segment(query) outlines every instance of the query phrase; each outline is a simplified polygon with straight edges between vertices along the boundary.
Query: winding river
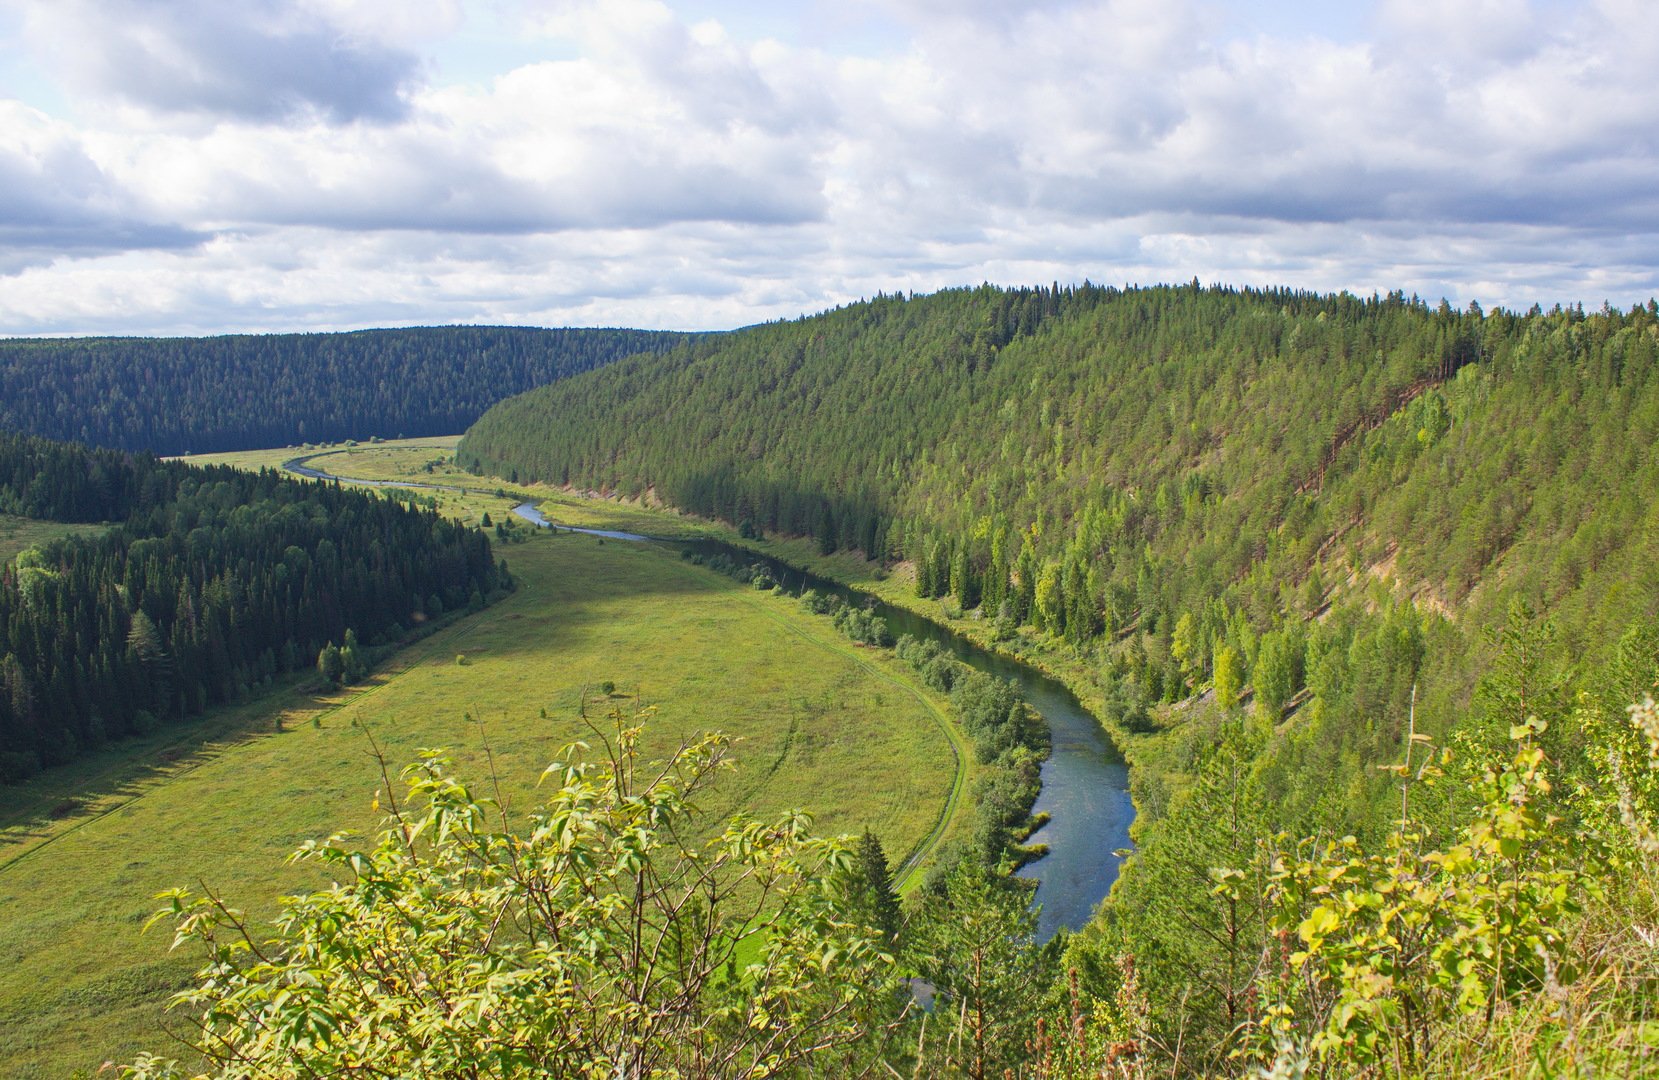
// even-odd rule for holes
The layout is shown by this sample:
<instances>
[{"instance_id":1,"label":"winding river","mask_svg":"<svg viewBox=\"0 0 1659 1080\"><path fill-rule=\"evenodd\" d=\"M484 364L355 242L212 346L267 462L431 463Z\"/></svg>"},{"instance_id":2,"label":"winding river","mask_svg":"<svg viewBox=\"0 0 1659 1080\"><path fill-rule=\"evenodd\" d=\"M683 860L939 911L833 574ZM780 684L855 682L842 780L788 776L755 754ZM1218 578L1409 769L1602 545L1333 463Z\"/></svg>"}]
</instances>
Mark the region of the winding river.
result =
<instances>
[{"instance_id":1,"label":"winding river","mask_svg":"<svg viewBox=\"0 0 1659 1080\"><path fill-rule=\"evenodd\" d=\"M1120 859L1114 852L1130 847L1129 829L1134 813L1128 790L1127 768L1096 721L1064 685L1024 664L980 647L928 619L749 550L705 539L686 544L709 555L718 552L746 565L761 564L789 591L797 593L809 588L874 608L894 633L937 642L964 662L989 674L1013 681L1024 699L1044 717L1051 731L1051 752L1041 771L1041 791L1034 810L1049 815L1048 821L1030 840L1047 846L1048 854L1018 872L1037 882L1038 940L1047 941L1061 928L1076 929L1084 925L1117 878ZM457 487L406 481L369 481L335 476L306 464L314 455L285 461L283 469L311 478L375 486L461 491ZM625 541L649 541L651 537L622 531L575 528L550 522L532 503L521 503L512 512L531 524Z\"/></svg>"},{"instance_id":2,"label":"winding river","mask_svg":"<svg viewBox=\"0 0 1659 1080\"><path fill-rule=\"evenodd\" d=\"M1042 788L1034 810L1050 814L1048 822L1031 837L1031 842L1047 844L1048 854L1018 871L1037 882L1038 940L1047 941L1062 927L1074 930L1086 923L1117 877L1120 859L1114 852L1131 847L1128 831L1134 813L1128 790L1127 767L1096 721L1063 684L1024 664L982 648L926 618L747 549L708 539L682 543L705 554L722 554L744 565L763 564L786 591L797 594L809 588L875 609L896 636L909 635L941 644L965 663L997 677L1012 680L1023 698L1045 718L1051 731L1051 752L1041 771ZM542 527L570 528L547 520L534 505L526 503L513 508L518 517ZM648 540L637 534L577 529L617 539Z\"/></svg>"}]
</instances>

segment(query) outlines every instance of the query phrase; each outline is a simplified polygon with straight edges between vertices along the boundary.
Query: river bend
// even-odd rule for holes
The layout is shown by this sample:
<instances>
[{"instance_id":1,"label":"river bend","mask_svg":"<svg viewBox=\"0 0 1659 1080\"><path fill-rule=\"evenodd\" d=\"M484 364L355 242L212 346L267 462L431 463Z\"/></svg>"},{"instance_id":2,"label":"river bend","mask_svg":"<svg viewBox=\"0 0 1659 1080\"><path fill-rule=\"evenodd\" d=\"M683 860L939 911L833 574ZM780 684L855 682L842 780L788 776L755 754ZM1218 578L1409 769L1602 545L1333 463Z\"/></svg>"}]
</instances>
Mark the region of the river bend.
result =
<instances>
[{"instance_id":1,"label":"river bend","mask_svg":"<svg viewBox=\"0 0 1659 1080\"><path fill-rule=\"evenodd\" d=\"M1127 767L1098 724L1065 685L1022 663L990 651L921 616L752 551L717 541L694 541L690 545L709 554L718 551L743 564L764 564L774 578L793 594L812 588L876 610L894 633L937 642L969 666L1014 682L1022 697L1046 719L1051 735L1051 754L1041 768L1041 791L1033 810L1050 816L1029 841L1046 845L1048 854L1020 869L1019 875L1037 881L1038 940L1047 941L1061 928L1075 930L1085 925L1118 876L1120 860L1116 852L1130 847L1129 828L1135 812L1129 795ZM513 507L515 515L536 525L627 541L647 541L651 537L622 531L573 528L552 523L530 502ZM397 481L361 481L332 475L307 465L305 457L283 463L286 470L312 478L370 485L459 491L451 486Z\"/></svg>"}]
</instances>

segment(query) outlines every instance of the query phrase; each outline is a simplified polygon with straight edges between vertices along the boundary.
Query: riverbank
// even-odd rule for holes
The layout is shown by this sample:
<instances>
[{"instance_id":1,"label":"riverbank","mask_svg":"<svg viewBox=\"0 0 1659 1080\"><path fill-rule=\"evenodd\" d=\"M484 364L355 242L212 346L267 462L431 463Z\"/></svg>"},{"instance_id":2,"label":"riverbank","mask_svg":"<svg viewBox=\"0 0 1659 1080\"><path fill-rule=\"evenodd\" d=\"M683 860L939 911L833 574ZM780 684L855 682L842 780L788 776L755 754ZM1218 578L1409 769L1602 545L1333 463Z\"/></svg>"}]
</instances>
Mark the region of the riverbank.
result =
<instances>
[{"instance_id":1,"label":"riverbank","mask_svg":"<svg viewBox=\"0 0 1659 1080\"><path fill-rule=\"evenodd\" d=\"M837 599L884 621L892 638L908 637L934 647L975 670L1012 684L1017 695L1041 717L1047 728L1047 758L1042 762L1035 804L1021 803L1021 813L1031 813L1029 828L1015 828L1014 841L1025 856L1015 873L1036 883L1039 940L1046 940L1062 929L1077 930L1088 924L1119 875L1122 857L1117 853L1132 846L1129 830L1136 813L1129 795L1129 768L1096 719L1064 684L1021 660L985 648L922 614L888 603L870 593L818 575L766 553L720 540L703 539L685 545L689 551L720 557L730 565L751 561L783 590L798 594L811 590Z\"/></svg>"},{"instance_id":2,"label":"riverbank","mask_svg":"<svg viewBox=\"0 0 1659 1080\"><path fill-rule=\"evenodd\" d=\"M949 599L923 599L914 594L914 569L907 562L888 567L850 551L823 556L812 538L747 538L722 523L664 509L656 512L676 521L694 521L723 542L748 550L874 597L891 606L901 608L971 641L978 648L1034 669L1066 687L1095 720L1116 751L1134 768L1137 764L1138 751L1152 741L1148 735L1134 733L1105 720L1104 695L1092 664L1076 656L1072 646L1022 635L1011 640L997 635L990 620L954 611ZM629 502L571 491L563 491L564 496L634 506Z\"/></svg>"},{"instance_id":3,"label":"riverbank","mask_svg":"<svg viewBox=\"0 0 1659 1080\"><path fill-rule=\"evenodd\" d=\"M775 561L780 577L814 574L814 588L845 589L856 604L881 603L881 614L898 633L934 640L971 666L1015 683L1020 695L1046 720L1051 736L1051 753L1041 767L1040 787L1026 849L1033 857L1017 873L1037 882L1040 937L1047 938L1061 928L1077 929L1088 923L1119 875L1122 851L1131 847L1130 827L1137 811L1129 793L1129 770L1118 740L1101 724L1099 704L1089 708L1078 690L1099 691L1043 658L1012 650L969 620L927 610L894 576L864 559L851 560L851 567L823 562L807 541L767 541L737 536L723 525L660 508L633 506L587 492L555 491L540 485L488 486L488 480L453 475L453 465L443 465L448 483L402 480L379 471L364 478L325 473L306 464L315 454L284 463L314 477L359 482L370 479L440 492L461 491L511 500L510 514L531 524L619 539L691 539L720 544L739 555ZM574 509L618 509L635 516L639 532L571 525L548 518L537 504L551 504L562 519ZM935 830L941 835L953 820L956 791ZM919 860L914 855L902 864L904 883L911 886ZM396 449L352 448L345 453L367 454L364 464Z\"/></svg>"},{"instance_id":4,"label":"riverbank","mask_svg":"<svg viewBox=\"0 0 1659 1080\"><path fill-rule=\"evenodd\" d=\"M1145 792L1160 804L1183 782L1176 762L1182 734L1174 728L1153 733L1134 733L1106 720L1105 697L1096 666L1066 643L1019 635L1011 639L997 634L989 620L955 611L949 600L921 599L914 594L914 569L908 564L887 567L849 551L823 555L812 538L745 538L728 525L668 508L608 497L599 493L536 485L541 498L566 507L584 503L615 507L671 525L674 532L717 540L878 600L1011 665L1036 672L1062 690L1085 719L1086 726L1108 742L1124 768L1121 777L1113 777L1107 786L1124 793L1123 828L1104 831L1115 839L1108 845L1084 828L1072 843L1094 843L1102 860L1110 859L1108 881L1089 906L1091 912L1108 894L1124 864L1115 852L1134 848L1134 824L1142 820ZM1050 821L1032 831L1031 845L1045 845L1046 854L1021 870L1022 876L1054 879L1051 894L1064 889L1084 889L1065 861L1054 858L1053 833L1095 816L1116 817L1116 808L1097 804L1101 793L1086 782L1074 787L1078 799L1094 799L1097 805L1073 805L1062 815L1054 804L1054 786L1045 766L1044 791L1033 811L1050 814ZM1078 731L1085 757L1089 751L1089 731ZM1050 754L1052 764L1076 759L1076 755ZM1070 915L1065 923L1074 928L1085 922Z\"/></svg>"}]
</instances>

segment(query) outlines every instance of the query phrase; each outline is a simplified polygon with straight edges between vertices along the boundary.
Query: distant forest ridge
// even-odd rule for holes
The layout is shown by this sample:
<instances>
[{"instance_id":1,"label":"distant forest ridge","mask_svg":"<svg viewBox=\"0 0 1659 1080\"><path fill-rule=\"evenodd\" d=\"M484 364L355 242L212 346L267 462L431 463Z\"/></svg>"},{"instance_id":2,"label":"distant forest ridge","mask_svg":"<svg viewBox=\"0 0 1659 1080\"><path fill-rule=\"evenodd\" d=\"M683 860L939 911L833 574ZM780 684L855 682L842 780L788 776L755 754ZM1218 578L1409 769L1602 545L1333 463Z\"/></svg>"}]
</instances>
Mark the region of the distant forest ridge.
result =
<instances>
[{"instance_id":1,"label":"distant forest ridge","mask_svg":"<svg viewBox=\"0 0 1659 1080\"><path fill-rule=\"evenodd\" d=\"M658 352L685 341L684 334L634 330L456 326L306 334L245 335L199 338L0 339L0 429L121 449L148 450L165 455L212 452L368 437L415 437L460 432L499 399L641 352Z\"/></svg>"}]
</instances>

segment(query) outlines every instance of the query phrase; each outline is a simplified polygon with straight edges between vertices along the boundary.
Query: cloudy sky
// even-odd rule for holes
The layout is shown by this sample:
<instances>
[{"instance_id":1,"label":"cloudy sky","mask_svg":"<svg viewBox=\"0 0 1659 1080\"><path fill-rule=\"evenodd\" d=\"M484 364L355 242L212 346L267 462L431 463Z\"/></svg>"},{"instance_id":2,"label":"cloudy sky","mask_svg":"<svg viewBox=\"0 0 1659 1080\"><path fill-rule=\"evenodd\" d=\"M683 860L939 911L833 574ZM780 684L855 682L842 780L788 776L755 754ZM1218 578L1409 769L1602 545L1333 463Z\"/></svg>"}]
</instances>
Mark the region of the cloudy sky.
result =
<instances>
[{"instance_id":1,"label":"cloudy sky","mask_svg":"<svg viewBox=\"0 0 1659 1080\"><path fill-rule=\"evenodd\" d=\"M718 329L814 311L876 292L981 283L1206 281L1408 293L1524 308L1535 301L1633 304L1659 293L1659 25L1649 0L1381 0L1365 3L1144 0L288 0L0 0L0 334L184 334L471 322Z\"/></svg>"}]
</instances>

